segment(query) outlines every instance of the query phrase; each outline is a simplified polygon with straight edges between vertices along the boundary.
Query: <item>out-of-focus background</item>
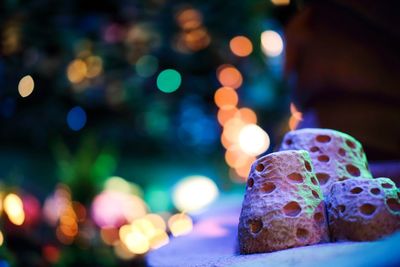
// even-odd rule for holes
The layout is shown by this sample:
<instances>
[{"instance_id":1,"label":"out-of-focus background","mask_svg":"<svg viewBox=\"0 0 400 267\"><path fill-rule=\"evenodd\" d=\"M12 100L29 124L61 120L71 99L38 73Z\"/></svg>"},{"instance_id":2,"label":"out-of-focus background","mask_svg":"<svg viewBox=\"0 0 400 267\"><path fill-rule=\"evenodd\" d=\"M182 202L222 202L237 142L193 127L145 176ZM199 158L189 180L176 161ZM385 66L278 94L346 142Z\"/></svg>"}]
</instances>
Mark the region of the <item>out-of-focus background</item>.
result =
<instances>
[{"instance_id":1,"label":"out-of-focus background","mask_svg":"<svg viewBox=\"0 0 400 267\"><path fill-rule=\"evenodd\" d=\"M391 16L380 16L388 10L361 9L355 1L320 4L280 0L224 1L113 0L108 1L4 0L0 5L0 212L0 266L145 266L145 254L166 245L175 237L189 233L198 215L219 196L242 192L250 166L256 157L272 151L277 147L284 133L299 126L321 126L346 131L367 144L366 148L377 161L399 158L398 124L391 133L382 132L382 127L393 124L398 115L398 93L394 89L399 78L392 75L398 70L398 31L390 26ZM374 88L365 94L347 88ZM370 102L376 103L375 95L379 95L380 105L371 106ZM350 102L359 96L364 102Z\"/></svg>"}]
</instances>

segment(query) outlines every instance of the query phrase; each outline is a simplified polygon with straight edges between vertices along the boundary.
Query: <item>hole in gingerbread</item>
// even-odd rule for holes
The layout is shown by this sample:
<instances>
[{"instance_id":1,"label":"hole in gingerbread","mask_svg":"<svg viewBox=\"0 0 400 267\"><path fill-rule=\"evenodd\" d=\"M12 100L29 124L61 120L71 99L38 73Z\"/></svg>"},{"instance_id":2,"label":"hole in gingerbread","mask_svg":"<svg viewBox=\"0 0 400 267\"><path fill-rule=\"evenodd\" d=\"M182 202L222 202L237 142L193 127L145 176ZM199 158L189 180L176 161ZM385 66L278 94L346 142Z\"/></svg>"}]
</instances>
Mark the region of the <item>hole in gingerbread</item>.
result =
<instances>
[{"instance_id":1,"label":"hole in gingerbread","mask_svg":"<svg viewBox=\"0 0 400 267\"><path fill-rule=\"evenodd\" d=\"M250 190L253 186L254 184L254 179L253 178L249 178L247 182L247 185Z\"/></svg>"},{"instance_id":2,"label":"hole in gingerbread","mask_svg":"<svg viewBox=\"0 0 400 267\"><path fill-rule=\"evenodd\" d=\"M383 183L381 184L383 188L391 188L394 186L392 184L388 183Z\"/></svg>"},{"instance_id":3,"label":"hole in gingerbread","mask_svg":"<svg viewBox=\"0 0 400 267\"><path fill-rule=\"evenodd\" d=\"M301 174L296 172L290 174L286 177L290 180L296 183L300 183L303 182L303 178Z\"/></svg>"},{"instance_id":4,"label":"hole in gingerbread","mask_svg":"<svg viewBox=\"0 0 400 267\"><path fill-rule=\"evenodd\" d=\"M318 147L314 146L315 147L311 147L310 150L312 152L316 152L320 150Z\"/></svg>"},{"instance_id":5,"label":"hole in gingerbread","mask_svg":"<svg viewBox=\"0 0 400 267\"><path fill-rule=\"evenodd\" d=\"M261 219L252 219L254 220L249 220L248 223L249 227L251 232L255 234L261 231L262 227L263 227L263 223L262 223Z\"/></svg>"},{"instance_id":6,"label":"hole in gingerbread","mask_svg":"<svg viewBox=\"0 0 400 267\"><path fill-rule=\"evenodd\" d=\"M345 156L346 155L346 151L342 148L341 147L338 151L339 155L341 156Z\"/></svg>"},{"instance_id":7,"label":"hole in gingerbread","mask_svg":"<svg viewBox=\"0 0 400 267\"><path fill-rule=\"evenodd\" d=\"M291 139L287 139L285 143L288 145L289 145L293 144L293 141Z\"/></svg>"},{"instance_id":8,"label":"hole in gingerbread","mask_svg":"<svg viewBox=\"0 0 400 267\"><path fill-rule=\"evenodd\" d=\"M359 209L362 214L366 215L370 215L374 213L376 209L377 208L373 205L368 203L361 205Z\"/></svg>"},{"instance_id":9,"label":"hole in gingerbread","mask_svg":"<svg viewBox=\"0 0 400 267\"><path fill-rule=\"evenodd\" d=\"M354 142L349 140L346 140L346 142L347 146L353 149L356 147L356 146Z\"/></svg>"},{"instance_id":10,"label":"hole in gingerbread","mask_svg":"<svg viewBox=\"0 0 400 267\"><path fill-rule=\"evenodd\" d=\"M330 175L326 173L316 173L316 176L318 180L320 185L323 185L327 183L330 178Z\"/></svg>"},{"instance_id":11,"label":"hole in gingerbread","mask_svg":"<svg viewBox=\"0 0 400 267\"><path fill-rule=\"evenodd\" d=\"M355 166L351 164L347 164L349 165L346 165L346 169L347 171L350 175L358 177L361 174L359 168L358 168Z\"/></svg>"},{"instance_id":12,"label":"hole in gingerbread","mask_svg":"<svg viewBox=\"0 0 400 267\"><path fill-rule=\"evenodd\" d=\"M312 190L312 193L314 197L319 199L320 197L318 193L314 190Z\"/></svg>"},{"instance_id":13,"label":"hole in gingerbread","mask_svg":"<svg viewBox=\"0 0 400 267\"><path fill-rule=\"evenodd\" d=\"M264 165L260 163L259 165L258 163L255 169L259 172L263 171L265 167L264 166Z\"/></svg>"},{"instance_id":14,"label":"hole in gingerbread","mask_svg":"<svg viewBox=\"0 0 400 267\"><path fill-rule=\"evenodd\" d=\"M301 211L301 207L300 206L297 202L293 201L292 201L288 203L283 207L283 210L284 214L288 216L293 217L297 216Z\"/></svg>"},{"instance_id":15,"label":"hole in gingerbread","mask_svg":"<svg viewBox=\"0 0 400 267\"><path fill-rule=\"evenodd\" d=\"M397 199L393 198L391 198L386 201L386 202L388 206L392 211L399 212L400 210L400 204Z\"/></svg>"},{"instance_id":16,"label":"hole in gingerbread","mask_svg":"<svg viewBox=\"0 0 400 267\"><path fill-rule=\"evenodd\" d=\"M331 141L331 137L327 135L319 135L316 137L316 141L323 143L326 143Z\"/></svg>"},{"instance_id":17,"label":"hole in gingerbread","mask_svg":"<svg viewBox=\"0 0 400 267\"><path fill-rule=\"evenodd\" d=\"M315 177L311 177L311 182L315 185L319 185L319 184L316 178Z\"/></svg>"},{"instance_id":18,"label":"hole in gingerbread","mask_svg":"<svg viewBox=\"0 0 400 267\"><path fill-rule=\"evenodd\" d=\"M373 194L376 195L380 194L380 189L378 188L373 188L369 191Z\"/></svg>"},{"instance_id":19,"label":"hole in gingerbread","mask_svg":"<svg viewBox=\"0 0 400 267\"><path fill-rule=\"evenodd\" d=\"M343 213L346 209L345 205L338 205L338 207L337 207L340 212Z\"/></svg>"},{"instance_id":20,"label":"hole in gingerbread","mask_svg":"<svg viewBox=\"0 0 400 267\"><path fill-rule=\"evenodd\" d=\"M310 162L306 161L304 162L306 170L310 172L312 171L312 168Z\"/></svg>"},{"instance_id":21,"label":"hole in gingerbread","mask_svg":"<svg viewBox=\"0 0 400 267\"><path fill-rule=\"evenodd\" d=\"M362 192L363 190L363 189L359 187L355 187L353 188L349 191L353 194L358 194Z\"/></svg>"},{"instance_id":22,"label":"hole in gingerbread","mask_svg":"<svg viewBox=\"0 0 400 267\"><path fill-rule=\"evenodd\" d=\"M262 187L262 191L266 193L270 193L274 191L276 188L275 184L271 182L266 182L268 183L264 183Z\"/></svg>"},{"instance_id":23,"label":"hole in gingerbread","mask_svg":"<svg viewBox=\"0 0 400 267\"><path fill-rule=\"evenodd\" d=\"M296 232L296 234L297 238L301 241L305 241L308 237L309 235L309 231L305 229L301 228L298 228Z\"/></svg>"},{"instance_id":24,"label":"hole in gingerbread","mask_svg":"<svg viewBox=\"0 0 400 267\"><path fill-rule=\"evenodd\" d=\"M321 155L317 157L318 161L323 162L328 162L330 158L328 157L330 156L325 155Z\"/></svg>"},{"instance_id":25,"label":"hole in gingerbread","mask_svg":"<svg viewBox=\"0 0 400 267\"><path fill-rule=\"evenodd\" d=\"M318 212L314 214L314 219L318 224L322 224L324 221L324 217L322 213L320 212Z\"/></svg>"}]
</instances>

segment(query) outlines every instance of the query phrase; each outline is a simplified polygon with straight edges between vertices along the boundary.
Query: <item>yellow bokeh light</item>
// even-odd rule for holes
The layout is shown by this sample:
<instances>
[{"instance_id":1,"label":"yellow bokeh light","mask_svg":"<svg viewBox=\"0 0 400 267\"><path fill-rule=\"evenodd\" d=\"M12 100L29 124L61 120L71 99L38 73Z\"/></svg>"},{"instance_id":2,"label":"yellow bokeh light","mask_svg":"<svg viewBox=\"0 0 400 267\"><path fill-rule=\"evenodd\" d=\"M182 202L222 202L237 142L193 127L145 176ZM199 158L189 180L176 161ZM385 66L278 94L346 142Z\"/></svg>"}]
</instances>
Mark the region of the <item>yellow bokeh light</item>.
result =
<instances>
[{"instance_id":1,"label":"yellow bokeh light","mask_svg":"<svg viewBox=\"0 0 400 267\"><path fill-rule=\"evenodd\" d=\"M142 233L138 231L133 231L128 233L124 240L124 243L129 250L130 251L135 254L143 254L147 252L150 248L150 245L148 240L146 236Z\"/></svg>"},{"instance_id":2,"label":"yellow bokeh light","mask_svg":"<svg viewBox=\"0 0 400 267\"><path fill-rule=\"evenodd\" d=\"M155 229L159 229L165 231L166 229L166 224L164 220L160 215L156 214L147 214L144 218L150 222L151 222Z\"/></svg>"},{"instance_id":3,"label":"yellow bokeh light","mask_svg":"<svg viewBox=\"0 0 400 267\"><path fill-rule=\"evenodd\" d=\"M191 218L185 214L183 213L179 213L181 214L176 214L170 217L168 221L168 225L171 232L175 237L183 235L185 235L191 232L193 228L193 223Z\"/></svg>"},{"instance_id":4,"label":"yellow bokeh light","mask_svg":"<svg viewBox=\"0 0 400 267\"><path fill-rule=\"evenodd\" d=\"M225 155L225 160L228 165L229 166L233 168L239 168L247 164L250 158L252 159L255 158L251 156L242 151L239 145L233 145L227 149Z\"/></svg>"},{"instance_id":5,"label":"yellow bokeh light","mask_svg":"<svg viewBox=\"0 0 400 267\"><path fill-rule=\"evenodd\" d=\"M281 37L277 32L270 30L266 30L268 31L264 31L261 35L261 44L262 50L266 56L273 57L279 56L282 53L284 45Z\"/></svg>"},{"instance_id":6,"label":"yellow bokeh light","mask_svg":"<svg viewBox=\"0 0 400 267\"><path fill-rule=\"evenodd\" d=\"M185 211L194 212L199 211L207 206L215 200L219 193L218 189L216 185L210 178L204 176L196 175L185 177L175 185L172 196L173 202L177 209L181 211Z\"/></svg>"},{"instance_id":7,"label":"yellow bokeh light","mask_svg":"<svg viewBox=\"0 0 400 267\"><path fill-rule=\"evenodd\" d=\"M18 91L21 96L22 97L26 97L30 95L33 92L34 88L34 82L33 78L29 75L25 75L19 82L18 87Z\"/></svg>"},{"instance_id":8,"label":"yellow bokeh light","mask_svg":"<svg viewBox=\"0 0 400 267\"><path fill-rule=\"evenodd\" d=\"M157 249L169 243L169 237L166 232L160 229L157 229L154 235L149 239L150 247L153 249Z\"/></svg>"},{"instance_id":9,"label":"yellow bokeh light","mask_svg":"<svg viewBox=\"0 0 400 267\"><path fill-rule=\"evenodd\" d=\"M223 109L231 109L237 105L238 103L238 96L235 90L229 87L221 87L215 92L214 97L215 104L220 108Z\"/></svg>"},{"instance_id":10,"label":"yellow bokeh light","mask_svg":"<svg viewBox=\"0 0 400 267\"><path fill-rule=\"evenodd\" d=\"M270 144L270 140L268 135L263 129L258 126L254 124L245 125L241 130L239 134L239 144L241 149L246 153L253 156L256 156L264 152L268 149Z\"/></svg>"},{"instance_id":11,"label":"yellow bokeh light","mask_svg":"<svg viewBox=\"0 0 400 267\"><path fill-rule=\"evenodd\" d=\"M290 4L290 0L271 0L271 2L275 5L279 6L288 5Z\"/></svg>"},{"instance_id":12,"label":"yellow bokeh light","mask_svg":"<svg viewBox=\"0 0 400 267\"><path fill-rule=\"evenodd\" d=\"M119 241L117 241L114 245L114 253L115 253L117 257L123 260L130 260L134 258L135 256L135 254L134 254L127 248L123 242Z\"/></svg>"},{"instance_id":13,"label":"yellow bokeh light","mask_svg":"<svg viewBox=\"0 0 400 267\"><path fill-rule=\"evenodd\" d=\"M230 48L233 54L240 57L245 57L249 55L250 55L253 50L253 47L251 42L247 37L243 36L236 36L230 40Z\"/></svg>"},{"instance_id":14,"label":"yellow bokeh light","mask_svg":"<svg viewBox=\"0 0 400 267\"><path fill-rule=\"evenodd\" d=\"M18 225L22 225L25 219L25 214L23 208L23 203L21 199L18 195L11 193L5 197L4 202L4 209L7 214L9 219L13 224Z\"/></svg>"},{"instance_id":15,"label":"yellow bokeh light","mask_svg":"<svg viewBox=\"0 0 400 267\"><path fill-rule=\"evenodd\" d=\"M97 56L90 56L86 60L85 59L87 68L86 77L89 78L93 78L101 74L103 69L103 63L101 58Z\"/></svg>"},{"instance_id":16,"label":"yellow bokeh light","mask_svg":"<svg viewBox=\"0 0 400 267\"><path fill-rule=\"evenodd\" d=\"M148 219L144 218L139 218L141 219L137 219L132 222L132 227L137 229L148 238L151 238L155 233L155 228L153 224Z\"/></svg>"},{"instance_id":17,"label":"yellow bokeh light","mask_svg":"<svg viewBox=\"0 0 400 267\"><path fill-rule=\"evenodd\" d=\"M235 89L239 88L242 84L243 80L243 78L239 70L233 66L231 65L226 64L221 66L220 66L217 71L217 77L219 81L222 85L227 87L231 87Z\"/></svg>"},{"instance_id":18,"label":"yellow bokeh light","mask_svg":"<svg viewBox=\"0 0 400 267\"><path fill-rule=\"evenodd\" d=\"M298 120L300 120L298 121L302 120L302 112L298 111L298 110L294 103L292 101L290 104L290 111L293 117L294 117Z\"/></svg>"},{"instance_id":19,"label":"yellow bokeh light","mask_svg":"<svg viewBox=\"0 0 400 267\"><path fill-rule=\"evenodd\" d=\"M79 59L75 59L68 65L67 72L67 76L71 83L79 83L84 80L87 74L87 66L85 62L83 60Z\"/></svg>"},{"instance_id":20,"label":"yellow bokeh light","mask_svg":"<svg viewBox=\"0 0 400 267\"><path fill-rule=\"evenodd\" d=\"M0 229L0 246L2 246L4 242L4 237L2 232L1 231Z\"/></svg>"}]
</instances>

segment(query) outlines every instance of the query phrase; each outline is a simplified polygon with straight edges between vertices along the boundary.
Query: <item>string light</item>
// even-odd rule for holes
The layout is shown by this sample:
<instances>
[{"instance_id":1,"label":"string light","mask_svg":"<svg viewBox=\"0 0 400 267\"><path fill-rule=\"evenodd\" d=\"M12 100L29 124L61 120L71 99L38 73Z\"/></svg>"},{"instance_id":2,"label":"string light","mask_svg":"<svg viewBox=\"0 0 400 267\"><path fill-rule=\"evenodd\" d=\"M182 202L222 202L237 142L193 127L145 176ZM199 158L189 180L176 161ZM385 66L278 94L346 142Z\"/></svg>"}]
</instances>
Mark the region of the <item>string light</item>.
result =
<instances>
[{"instance_id":1,"label":"string light","mask_svg":"<svg viewBox=\"0 0 400 267\"><path fill-rule=\"evenodd\" d=\"M21 96L22 97L26 97L30 95L33 92L34 88L34 82L33 78L29 75L25 75L19 82L18 87L18 91Z\"/></svg>"},{"instance_id":2,"label":"string light","mask_svg":"<svg viewBox=\"0 0 400 267\"><path fill-rule=\"evenodd\" d=\"M18 195L11 193L4 198L4 210L8 216L9 220L14 224L17 225L21 225L24 223L25 219L25 214L23 208L23 203L21 199Z\"/></svg>"}]
</instances>

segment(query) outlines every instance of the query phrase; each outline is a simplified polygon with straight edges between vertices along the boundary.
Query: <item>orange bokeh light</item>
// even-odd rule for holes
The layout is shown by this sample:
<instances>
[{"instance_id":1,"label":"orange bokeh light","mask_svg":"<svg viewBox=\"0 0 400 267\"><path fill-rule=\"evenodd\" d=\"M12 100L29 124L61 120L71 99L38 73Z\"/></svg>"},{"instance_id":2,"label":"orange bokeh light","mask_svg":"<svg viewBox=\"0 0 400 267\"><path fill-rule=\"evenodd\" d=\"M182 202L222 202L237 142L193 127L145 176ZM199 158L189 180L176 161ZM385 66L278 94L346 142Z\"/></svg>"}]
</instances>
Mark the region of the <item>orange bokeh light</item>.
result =
<instances>
[{"instance_id":1,"label":"orange bokeh light","mask_svg":"<svg viewBox=\"0 0 400 267\"><path fill-rule=\"evenodd\" d=\"M239 119L238 118L234 118L232 119L231 119L224 124L224 129L222 134L231 142L234 143L238 143L239 139L239 135L241 130L245 125L245 123Z\"/></svg>"},{"instance_id":2,"label":"orange bokeh light","mask_svg":"<svg viewBox=\"0 0 400 267\"><path fill-rule=\"evenodd\" d=\"M239 70L233 66L231 65L224 64L219 67L217 71L217 76L220 83L224 86L231 87L235 89L239 88L242 84L243 80L243 78Z\"/></svg>"},{"instance_id":3,"label":"orange bokeh light","mask_svg":"<svg viewBox=\"0 0 400 267\"><path fill-rule=\"evenodd\" d=\"M218 111L217 118L220 125L224 125L225 123L234 117L238 110L236 107L233 107L229 109L221 109Z\"/></svg>"},{"instance_id":4,"label":"orange bokeh light","mask_svg":"<svg viewBox=\"0 0 400 267\"><path fill-rule=\"evenodd\" d=\"M229 45L230 45L231 52L237 56L241 57L245 57L251 54L253 50L253 46L251 42L247 37L243 36L237 36L233 38L232 38Z\"/></svg>"},{"instance_id":5,"label":"orange bokeh light","mask_svg":"<svg viewBox=\"0 0 400 267\"><path fill-rule=\"evenodd\" d=\"M192 30L197 28L201 26L202 22L202 14L198 11L197 10L192 8L188 8L178 13L176 17L176 19L181 28L185 30Z\"/></svg>"},{"instance_id":6,"label":"orange bokeh light","mask_svg":"<svg viewBox=\"0 0 400 267\"><path fill-rule=\"evenodd\" d=\"M248 108L240 108L234 116L239 118L244 122L250 124L256 124L257 122L257 116L255 112L252 109Z\"/></svg>"},{"instance_id":7,"label":"orange bokeh light","mask_svg":"<svg viewBox=\"0 0 400 267\"><path fill-rule=\"evenodd\" d=\"M238 104L238 96L235 90L229 87L221 87L216 91L214 96L214 100L217 106L222 109L230 109L234 107Z\"/></svg>"}]
</instances>

